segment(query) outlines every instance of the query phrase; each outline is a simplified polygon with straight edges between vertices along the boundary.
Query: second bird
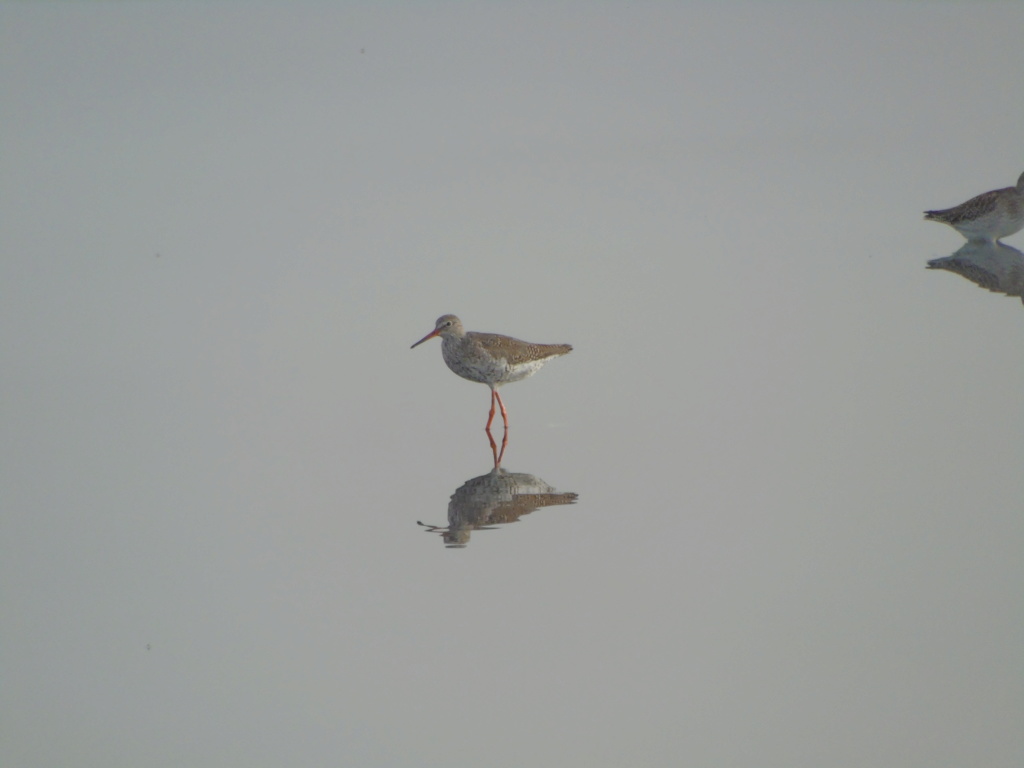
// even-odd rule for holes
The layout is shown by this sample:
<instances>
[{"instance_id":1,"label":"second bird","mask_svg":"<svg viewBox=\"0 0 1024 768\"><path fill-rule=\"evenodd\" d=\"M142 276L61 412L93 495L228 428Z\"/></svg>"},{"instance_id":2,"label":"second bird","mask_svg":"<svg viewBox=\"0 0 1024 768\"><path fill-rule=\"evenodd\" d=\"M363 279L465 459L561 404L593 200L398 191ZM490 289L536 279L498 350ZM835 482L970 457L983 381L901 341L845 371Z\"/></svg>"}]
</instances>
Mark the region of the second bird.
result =
<instances>
[{"instance_id":1,"label":"second bird","mask_svg":"<svg viewBox=\"0 0 1024 768\"><path fill-rule=\"evenodd\" d=\"M498 392L499 386L527 378L537 372L549 359L569 353L573 347L568 344L535 344L499 334L465 331L459 317L449 314L437 319L435 329L413 345L411 349L434 337L440 336L442 340L442 355L449 368L461 377L476 382L487 384L491 390L491 407L486 428L489 432L495 413L495 401L500 408L505 428L508 428L507 412Z\"/></svg>"},{"instance_id":2,"label":"second bird","mask_svg":"<svg viewBox=\"0 0 1024 768\"><path fill-rule=\"evenodd\" d=\"M1024 173L1019 178L1016 186L986 192L950 209L925 211L925 219L947 224L954 228L970 241L997 241L1001 238L1014 234L1024 228Z\"/></svg>"}]
</instances>

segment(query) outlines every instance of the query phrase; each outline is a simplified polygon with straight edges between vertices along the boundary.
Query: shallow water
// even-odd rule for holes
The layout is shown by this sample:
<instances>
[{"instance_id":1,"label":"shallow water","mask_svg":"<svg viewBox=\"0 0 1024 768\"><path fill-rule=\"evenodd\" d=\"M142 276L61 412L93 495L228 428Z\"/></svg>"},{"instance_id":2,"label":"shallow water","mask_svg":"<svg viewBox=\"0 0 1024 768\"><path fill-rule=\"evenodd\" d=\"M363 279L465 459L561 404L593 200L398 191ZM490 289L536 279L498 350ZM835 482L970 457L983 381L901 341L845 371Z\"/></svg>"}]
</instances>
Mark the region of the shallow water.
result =
<instances>
[{"instance_id":1,"label":"shallow water","mask_svg":"<svg viewBox=\"0 0 1024 768\"><path fill-rule=\"evenodd\" d=\"M922 211L1013 183L1021 171L1018 42L1024 11L1014 6L771 6L323 9L238 14L228 8L6 6L5 173L2 478L5 681L0 697L4 765L715 766L1018 766L1024 756L1022 667L1024 306L1003 285L1011 250L964 251L957 232L922 220ZM502 389L511 424L500 473L484 430L490 392L449 372L436 342L408 348L449 311L473 329L575 347L528 380ZM952 254L966 280L926 266Z\"/></svg>"}]
</instances>

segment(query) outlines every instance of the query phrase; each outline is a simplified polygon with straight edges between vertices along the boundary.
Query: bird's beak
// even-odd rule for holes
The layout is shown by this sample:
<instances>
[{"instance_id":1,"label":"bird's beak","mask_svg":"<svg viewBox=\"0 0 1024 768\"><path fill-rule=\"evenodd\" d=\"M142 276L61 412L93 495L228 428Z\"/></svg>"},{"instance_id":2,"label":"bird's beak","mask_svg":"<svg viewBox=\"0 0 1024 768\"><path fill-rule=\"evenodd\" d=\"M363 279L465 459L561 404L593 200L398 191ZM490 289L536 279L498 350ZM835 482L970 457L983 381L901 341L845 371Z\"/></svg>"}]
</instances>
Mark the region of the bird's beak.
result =
<instances>
[{"instance_id":1,"label":"bird's beak","mask_svg":"<svg viewBox=\"0 0 1024 768\"><path fill-rule=\"evenodd\" d=\"M419 345L432 338L439 335L439 329L435 329L435 330L428 334L424 337L412 345L410 349L414 348Z\"/></svg>"}]
</instances>

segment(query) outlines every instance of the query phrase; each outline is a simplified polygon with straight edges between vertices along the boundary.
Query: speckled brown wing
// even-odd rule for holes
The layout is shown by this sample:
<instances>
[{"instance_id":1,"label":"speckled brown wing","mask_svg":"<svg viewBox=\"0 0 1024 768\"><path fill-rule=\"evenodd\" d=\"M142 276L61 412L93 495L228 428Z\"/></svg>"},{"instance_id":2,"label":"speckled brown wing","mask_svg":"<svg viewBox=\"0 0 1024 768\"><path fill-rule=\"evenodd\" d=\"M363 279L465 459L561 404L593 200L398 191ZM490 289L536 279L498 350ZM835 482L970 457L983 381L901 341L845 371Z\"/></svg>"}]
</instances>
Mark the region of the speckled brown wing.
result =
<instances>
[{"instance_id":1,"label":"speckled brown wing","mask_svg":"<svg viewBox=\"0 0 1024 768\"><path fill-rule=\"evenodd\" d=\"M961 204L949 209L925 211L926 218L943 222L953 225L967 221L976 220L995 210L1000 197L1009 192L1015 191L1012 187L1001 190L994 190L979 195Z\"/></svg>"},{"instance_id":2,"label":"speckled brown wing","mask_svg":"<svg viewBox=\"0 0 1024 768\"><path fill-rule=\"evenodd\" d=\"M565 344L528 344L525 346L514 349L510 361L513 365L532 361L545 359L566 354L572 350L571 345Z\"/></svg>"},{"instance_id":3,"label":"speckled brown wing","mask_svg":"<svg viewBox=\"0 0 1024 768\"><path fill-rule=\"evenodd\" d=\"M496 358L502 358L512 365L527 363L565 354L572 350L572 346L567 344L535 344L499 334L471 332L466 335L475 343L480 345L487 353Z\"/></svg>"}]
</instances>

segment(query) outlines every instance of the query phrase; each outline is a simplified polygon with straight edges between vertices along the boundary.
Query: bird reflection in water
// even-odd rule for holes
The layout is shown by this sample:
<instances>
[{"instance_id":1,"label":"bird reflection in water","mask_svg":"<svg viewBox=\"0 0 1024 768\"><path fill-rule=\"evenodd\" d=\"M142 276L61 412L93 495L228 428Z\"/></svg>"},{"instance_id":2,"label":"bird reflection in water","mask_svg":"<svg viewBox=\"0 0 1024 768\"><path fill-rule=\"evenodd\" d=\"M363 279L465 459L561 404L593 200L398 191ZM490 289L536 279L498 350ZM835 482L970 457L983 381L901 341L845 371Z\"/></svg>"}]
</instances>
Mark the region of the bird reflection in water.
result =
<instances>
[{"instance_id":1,"label":"bird reflection in water","mask_svg":"<svg viewBox=\"0 0 1024 768\"><path fill-rule=\"evenodd\" d=\"M956 273L990 291L1002 293L1012 297L1020 297L1024 303L1024 252L999 242L974 240L968 242L956 252L949 256L932 260L927 263L927 268L944 270Z\"/></svg>"},{"instance_id":2,"label":"bird reflection in water","mask_svg":"<svg viewBox=\"0 0 1024 768\"><path fill-rule=\"evenodd\" d=\"M578 494L559 492L542 480L531 474L509 472L496 466L489 473L468 480L454 492L448 506L448 526L436 526L416 521L430 532L440 533L447 548L462 548L468 545L472 530L491 530L499 525L516 522L519 518L542 507L572 504L577 500Z\"/></svg>"}]
</instances>

